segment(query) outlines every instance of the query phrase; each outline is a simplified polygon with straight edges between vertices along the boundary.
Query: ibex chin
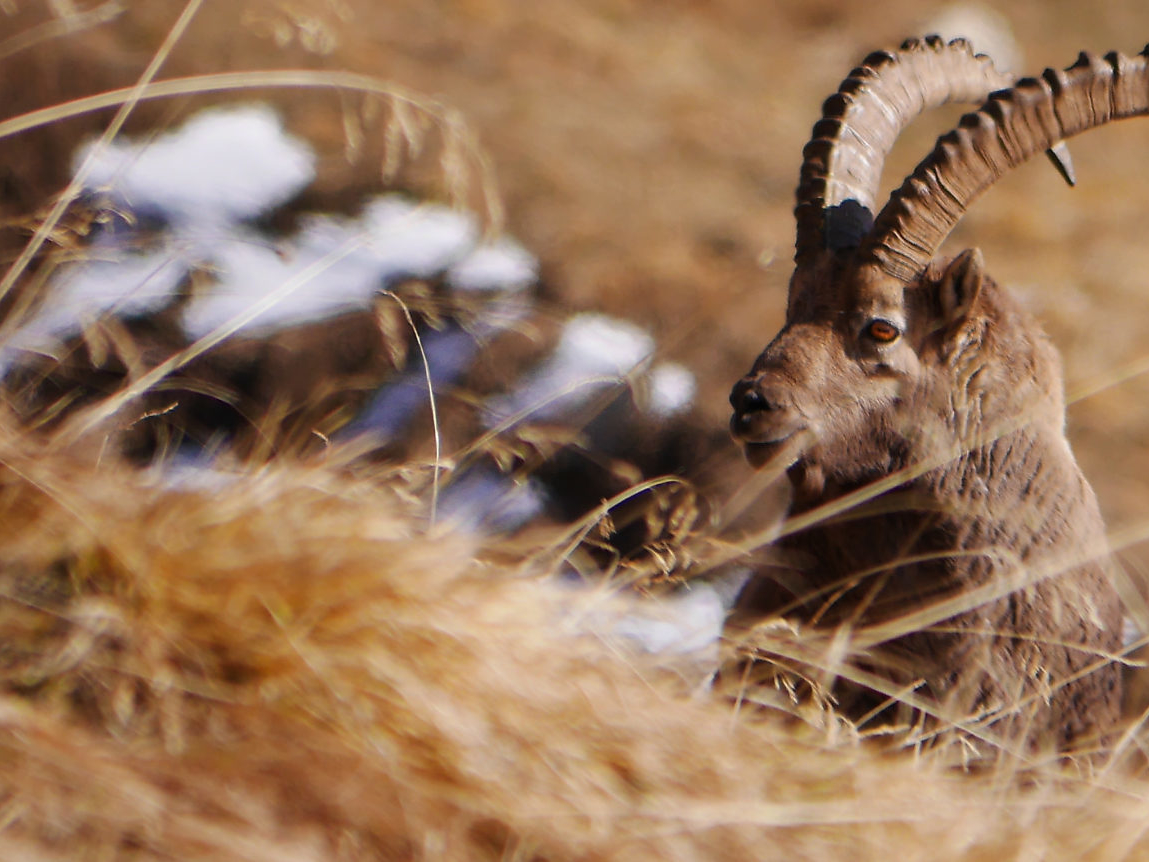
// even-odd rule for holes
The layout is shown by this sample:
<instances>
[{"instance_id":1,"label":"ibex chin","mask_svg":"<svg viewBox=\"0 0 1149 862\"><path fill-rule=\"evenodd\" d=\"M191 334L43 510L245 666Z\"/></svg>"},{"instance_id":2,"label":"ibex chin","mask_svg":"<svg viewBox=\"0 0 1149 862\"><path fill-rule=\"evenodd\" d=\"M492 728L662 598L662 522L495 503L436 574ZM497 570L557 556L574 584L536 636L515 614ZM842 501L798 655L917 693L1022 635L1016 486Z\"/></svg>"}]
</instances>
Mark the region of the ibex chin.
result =
<instances>
[{"instance_id":1,"label":"ibex chin","mask_svg":"<svg viewBox=\"0 0 1149 862\"><path fill-rule=\"evenodd\" d=\"M797 196L796 267L790 283L786 324L732 391L732 431L755 467L768 463L788 470L795 512L807 512L853 493L865 504L833 514L779 541L794 569L760 573L744 589L736 621L780 613L807 626L826 626L851 646L856 679L886 679L885 693L855 707L861 713L895 691L977 733L1039 747L1080 748L1113 726L1120 709L1121 603L1110 581L1104 528L1097 502L1064 437L1064 398L1059 357L1036 321L985 273L979 250L965 250L949 261L935 258L936 251L974 198L1015 165L1046 149L1073 182L1062 140L1113 120L1149 113L1149 48L1135 57L1083 54L1071 68L1012 83L965 42L929 38L869 56L826 103L805 154ZM899 132L919 113L948 101L985 103L961 119L873 217L882 163Z\"/></svg>"}]
</instances>

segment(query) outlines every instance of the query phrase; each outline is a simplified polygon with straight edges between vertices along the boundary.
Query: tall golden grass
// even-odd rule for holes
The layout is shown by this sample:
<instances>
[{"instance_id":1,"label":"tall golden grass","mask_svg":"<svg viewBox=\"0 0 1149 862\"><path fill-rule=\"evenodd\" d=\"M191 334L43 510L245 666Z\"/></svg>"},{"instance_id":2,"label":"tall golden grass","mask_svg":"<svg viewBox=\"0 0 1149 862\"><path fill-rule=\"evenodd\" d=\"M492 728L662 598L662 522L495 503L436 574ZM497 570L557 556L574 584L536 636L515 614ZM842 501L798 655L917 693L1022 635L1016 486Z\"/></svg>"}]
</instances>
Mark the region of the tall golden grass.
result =
<instances>
[{"instance_id":1,"label":"tall golden grass","mask_svg":"<svg viewBox=\"0 0 1149 862\"><path fill-rule=\"evenodd\" d=\"M0 486L5 695L0 713L5 827L0 837L7 858L835 858L844 852L856 858L1137 858L1149 809L1149 786L1123 765L1097 768L1002 758L996 767L969 774L954 747L920 751L862 742L843 724L814 725L743 710L695 686L697 658L653 659L610 632L623 607L607 590L573 592L536 573L507 566L502 544L429 531L424 513L413 513L402 477L386 483L342 476L323 466L276 466L202 492L160 490L141 473L39 448L7 429Z\"/></svg>"},{"instance_id":2,"label":"tall golden grass","mask_svg":"<svg viewBox=\"0 0 1149 862\"><path fill-rule=\"evenodd\" d=\"M1144 732L1137 722L1113 739L1111 755L1090 761L1039 760L1008 747L972 768L961 736L923 747L911 728L869 737L835 714L832 703L794 700L784 685L758 707L705 685L712 656L647 656L615 631L636 599L613 582L577 591L556 581L555 572L622 503L660 485L653 479L568 526L538 528L512 539L466 536L432 522L433 487L449 458L367 467L333 451L309 462L283 461L220 477L200 490L165 487L105 451L119 408L190 357L179 354L49 435L31 435L8 415L0 416L0 803L0 849L4 858L51 859L679 859L1134 859L1148 856L1149 782L1142 770ZM239 87L313 86L369 91L445 118L436 106L373 78L340 72L240 73L239 77L157 80L178 27L136 85L0 125L12 135L99 104L129 110L143 98ZM734 537L718 529L744 521L771 476L715 502L715 525L684 530L669 548L701 576L760 553L770 538L801 523L771 521ZM778 628L757 633L774 654L816 659L826 647L803 631ZM664 567L654 554L619 579L646 583L655 604ZM34 240L18 252L5 284L17 288L38 256ZM50 238L63 209L40 211L41 238ZM457 156L436 164L450 187Z\"/></svg>"}]
</instances>

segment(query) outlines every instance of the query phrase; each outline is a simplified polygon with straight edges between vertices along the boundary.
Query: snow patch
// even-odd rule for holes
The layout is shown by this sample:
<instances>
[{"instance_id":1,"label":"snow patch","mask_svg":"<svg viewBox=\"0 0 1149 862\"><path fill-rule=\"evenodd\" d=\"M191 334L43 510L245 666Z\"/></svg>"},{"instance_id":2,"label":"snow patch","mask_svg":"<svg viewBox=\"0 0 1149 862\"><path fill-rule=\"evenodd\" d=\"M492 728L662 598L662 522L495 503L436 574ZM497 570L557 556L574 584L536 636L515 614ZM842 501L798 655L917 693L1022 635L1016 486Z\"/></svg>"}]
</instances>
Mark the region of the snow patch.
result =
<instances>
[{"instance_id":1,"label":"snow patch","mask_svg":"<svg viewBox=\"0 0 1149 862\"><path fill-rule=\"evenodd\" d=\"M465 258L450 268L447 274L447 280L453 287L468 291L519 290L530 286L538 280L538 271L536 259L520 245L512 240L505 238L477 247Z\"/></svg>"},{"instance_id":2,"label":"snow patch","mask_svg":"<svg viewBox=\"0 0 1149 862\"><path fill-rule=\"evenodd\" d=\"M697 383L694 375L682 364L667 362L655 366L651 371L649 377L649 398L648 409L655 416L662 419L668 419L686 412L693 404L697 389Z\"/></svg>"},{"instance_id":3,"label":"snow patch","mask_svg":"<svg viewBox=\"0 0 1149 862\"><path fill-rule=\"evenodd\" d=\"M680 655L696 652L711 652L716 648L725 622L726 610L719 594L709 585L701 583L668 596L658 597L633 598L628 603L626 613L612 620L608 628L613 635L624 638L645 652L669 655Z\"/></svg>"},{"instance_id":4,"label":"snow patch","mask_svg":"<svg viewBox=\"0 0 1149 862\"><path fill-rule=\"evenodd\" d=\"M531 373L515 391L502 398L492 399L489 404L495 424L519 413L528 414L528 419L552 419L576 411L587 403L606 386L617 385L618 381L631 373L653 353L654 340L637 326L604 315L587 313L578 315L567 322L555 350L550 357Z\"/></svg>"},{"instance_id":5,"label":"snow patch","mask_svg":"<svg viewBox=\"0 0 1149 862\"><path fill-rule=\"evenodd\" d=\"M0 377L26 352L50 354L63 340L79 334L85 326L108 314L131 318L159 311L174 301L176 291L187 277L191 263L168 249L140 254L97 248L92 249L93 258L67 267L52 281L48 298L0 345Z\"/></svg>"},{"instance_id":6,"label":"snow patch","mask_svg":"<svg viewBox=\"0 0 1149 862\"><path fill-rule=\"evenodd\" d=\"M112 143L103 149L93 142L79 149L75 161L76 169L88 162L89 172L85 186L90 191L106 191L132 210L157 211L172 222L232 223L253 217L288 200L314 179L316 157L308 145L285 133L278 114L265 104L209 109L190 118L181 128L138 143Z\"/></svg>"}]
</instances>

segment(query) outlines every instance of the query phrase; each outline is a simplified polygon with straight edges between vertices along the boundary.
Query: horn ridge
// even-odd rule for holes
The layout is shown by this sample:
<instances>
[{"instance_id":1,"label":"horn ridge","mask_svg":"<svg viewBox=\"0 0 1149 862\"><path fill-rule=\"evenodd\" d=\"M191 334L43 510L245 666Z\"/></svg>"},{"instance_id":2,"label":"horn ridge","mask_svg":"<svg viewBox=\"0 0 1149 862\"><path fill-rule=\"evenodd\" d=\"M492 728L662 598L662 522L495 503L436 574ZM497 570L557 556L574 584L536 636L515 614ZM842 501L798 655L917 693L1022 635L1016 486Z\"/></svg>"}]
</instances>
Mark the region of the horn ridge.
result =
<instances>
[{"instance_id":1,"label":"horn ridge","mask_svg":"<svg viewBox=\"0 0 1149 862\"><path fill-rule=\"evenodd\" d=\"M978 111L963 116L956 129L940 138L932 151L914 170L877 216L873 229L858 252L862 266L876 266L886 276L908 285L921 273L972 201L1006 172L1036 154L1076 134L1118 119L1149 114L1149 46L1134 58L1114 51L1102 57L1084 51L1073 65L1062 71L1048 69L1038 78L1021 79L1012 89L993 93Z\"/></svg>"},{"instance_id":2,"label":"horn ridge","mask_svg":"<svg viewBox=\"0 0 1149 862\"><path fill-rule=\"evenodd\" d=\"M920 113L949 101L982 102L990 92L1012 85L1012 79L997 70L987 55L975 54L968 40L958 38L948 43L936 36L906 40L898 51L876 51L866 57L823 104L822 113L803 152L795 211L797 230L795 259L800 267L810 264L827 248L835 250L858 247L869 232L875 214L882 166L899 133Z\"/></svg>"}]
</instances>

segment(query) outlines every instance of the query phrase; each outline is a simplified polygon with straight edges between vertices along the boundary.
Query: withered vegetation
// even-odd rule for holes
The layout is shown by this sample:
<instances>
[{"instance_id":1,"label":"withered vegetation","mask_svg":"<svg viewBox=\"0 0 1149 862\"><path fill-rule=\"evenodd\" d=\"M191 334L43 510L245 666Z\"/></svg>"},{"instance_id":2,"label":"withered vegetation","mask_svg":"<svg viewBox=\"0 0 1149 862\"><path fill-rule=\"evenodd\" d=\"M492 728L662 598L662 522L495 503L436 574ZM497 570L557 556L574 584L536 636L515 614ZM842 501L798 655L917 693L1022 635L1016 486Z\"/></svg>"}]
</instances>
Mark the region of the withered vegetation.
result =
<instances>
[{"instance_id":1,"label":"withered vegetation","mask_svg":"<svg viewBox=\"0 0 1149 862\"><path fill-rule=\"evenodd\" d=\"M108 393L31 431L7 407L0 418L0 857L37 859L750 859L890 859L1121 859L1145 856L1149 789L1137 716L1096 759L1056 760L951 734L846 722L817 680L786 679L749 702L737 678L712 687L713 654L649 656L618 632L638 598L657 604L670 585L769 557L768 541L805 523L777 519L770 475L746 480L733 447L716 448L728 384L781 308L778 273L770 297L746 299L763 225L789 238L790 183L811 106L839 73L837 60L776 124L794 160L760 161L761 128L702 99L703 88L661 94L684 118L668 166L699 160L719 191L705 201L697 176L663 193L651 217L664 230L641 234L643 184L580 202L618 154L602 132L582 162L560 124L541 122L545 139L529 140L533 111L554 120L555 80L581 93L571 123L592 117L591 102L650 60L693 71L706 64L681 39L662 40L658 16L703 27L699 39L713 51L756 27L773 50L804 33L823 51L857 53L857 23L874 45L901 38L824 4L789 3L766 23L759 4L727 0L707 14L687 4L596 2L540 22L518 2L460 2L429 24L421 3L262 2L198 11L155 79L244 69L238 80L188 83L184 96L143 100L124 116L135 135L175 123L214 86L266 96L292 82L283 106L290 127L318 143L321 170L299 208L352 208L363 187L387 183L482 210L499 223L491 164L498 168L508 224L539 253L555 305L642 315L712 389L687 440L695 483L609 462L618 495L564 524L542 524L512 537L467 536L431 521L434 492L455 467L481 455L528 472L580 434L553 428L484 435L449 407L436 428L425 418L409 451L369 459L326 445L277 459L275 446L248 453L245 468L175 488L124 458L115 443L126 425L167 402L146 402L159 365L124 363ZM44 124L0 139L4 263L19 263L4 310L10 321L46 278L54 256L81 250L86 215L73 207L48 220L78 139L103 132L129 93L110 96L102 111L65 117L67 100L133 86L184 4L52 3L22 5L0 44L11 116L53 106ZM839 645L780 623L723 649L725 659L753 650L832 674ZM753 62L732 51L716 79L743 115L763 93ZM496 69L553 89L512 104L474 96L497 85ZM477 121L490 161L454 111L389 81L449 94ZM638 115L621 136L634 159L660 134ZM712 141L738 169L721 175L702 151ZM577 591L554 577L561 568L597 576ZM161 358L189 366L207 346L192 344ZM513 363L534 348L501 344L490 356ZM29 233L47 223L45 251L29 254ZM613 538L638 522L641 540L621 550ZM249 70L308 68L291 80ZM699 211L681 224L671 214L689 200ZM1094 441L1105 414L1080 420ZM696 331L677 324L685 308L696 313ZM258 420L262 433L282 427L281 416ZM1129 482L1121 512L1135 514ZM558 155L525 157L531 145Z\"/></svg>"}]
</instances>

